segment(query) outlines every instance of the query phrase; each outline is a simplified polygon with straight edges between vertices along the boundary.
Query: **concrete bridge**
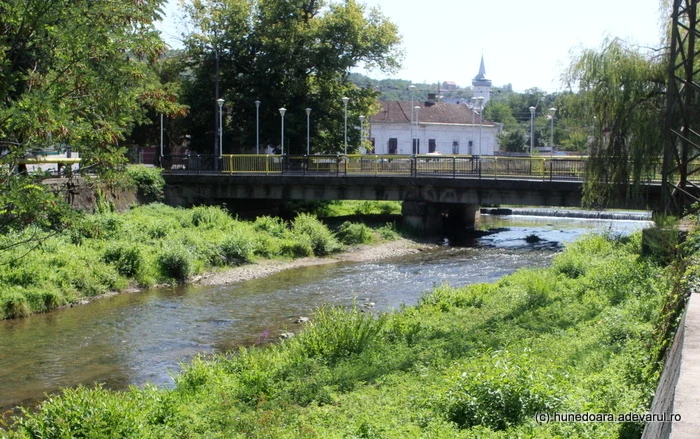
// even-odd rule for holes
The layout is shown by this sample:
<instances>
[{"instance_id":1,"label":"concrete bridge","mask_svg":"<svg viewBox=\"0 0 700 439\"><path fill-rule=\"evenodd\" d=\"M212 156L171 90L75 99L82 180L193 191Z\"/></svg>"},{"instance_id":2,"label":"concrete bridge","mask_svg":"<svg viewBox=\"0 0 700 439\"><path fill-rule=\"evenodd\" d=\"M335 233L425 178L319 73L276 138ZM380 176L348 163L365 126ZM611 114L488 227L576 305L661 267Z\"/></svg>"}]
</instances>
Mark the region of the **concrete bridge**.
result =
<instances>
[{"instance_id":1,"label":"concrete bridge","mask_svg":"<svg viewBox=\"0 0 700 439\"><path fill-rule=\"evenodd\" d=\"M167 202L172 205L225 204L261 209L290 200L402 200L404 220L408 225L425 232L433 232L442 227L444 217L461 226L470 227L474 225L480 205L502 205L576 207L581 206L583 166L585 162L581 159L479 157L465 156L304 156L294 157L233 155L217 159L210 156L164 157ZM653 210L660 205L661 186L653 181L644 186L640 199L613 207Z\"/></svg>"}]
</instances>

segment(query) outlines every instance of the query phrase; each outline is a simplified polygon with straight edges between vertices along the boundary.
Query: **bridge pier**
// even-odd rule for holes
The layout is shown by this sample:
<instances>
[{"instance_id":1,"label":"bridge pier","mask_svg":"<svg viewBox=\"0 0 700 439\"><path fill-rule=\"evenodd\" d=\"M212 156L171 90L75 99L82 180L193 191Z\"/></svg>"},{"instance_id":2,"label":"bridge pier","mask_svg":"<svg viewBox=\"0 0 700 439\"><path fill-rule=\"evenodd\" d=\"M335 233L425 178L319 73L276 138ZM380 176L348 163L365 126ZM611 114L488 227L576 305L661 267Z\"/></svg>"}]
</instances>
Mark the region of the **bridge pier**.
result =
<instances>
[{"instance_id":1,"label":"bridge pier","mask_svg":"<svg viewBox=\"0 0 700 439\"><path fill-rule=\"evenodd\" d=\"M408 201L404 201L402 205L402 221L404 225L422 234L429 235L437 235L443 233L447 228L455 230L473 229L478 221L479 211L479 204L454 204Z\"/></svg>"}]
</instances>

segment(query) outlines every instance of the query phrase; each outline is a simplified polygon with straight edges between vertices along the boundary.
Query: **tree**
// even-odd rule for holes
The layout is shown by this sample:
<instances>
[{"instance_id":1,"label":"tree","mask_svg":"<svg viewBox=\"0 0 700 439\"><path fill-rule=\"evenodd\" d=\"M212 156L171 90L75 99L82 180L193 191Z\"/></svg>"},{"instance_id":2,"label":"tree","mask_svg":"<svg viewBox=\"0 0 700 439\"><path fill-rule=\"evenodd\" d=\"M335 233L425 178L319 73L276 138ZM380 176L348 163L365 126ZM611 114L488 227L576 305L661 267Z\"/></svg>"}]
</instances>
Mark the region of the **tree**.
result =
<instances>
[{"instance_id":1,"label":"tree","mask_svg":"<svg viewBox=\"0 0 700 439\"><path fill-rule=\"evenodd\" d=\"M26 206L47 208L58 199L40 203L47 195L43 186L34 184L39 177L17 175L14 171L19 160L27 154L60 144L68 145L81 154L83 165L108 177L119 175L119 168L125 161L119 144L134 126L144 121L148 109L169 113L182 111L171 90L161 84L152 67L164 51L164 45L153 25L164 0L113 1L109 0L4 0L0 5L0 152L0 232L30 224L45 215ZM60 227L60 221L40 221L48 227Z\"/></svg>"},{"instance_id":2,"label":"tree","mask_svg":"<svg viewBox=\"0 0 700 439\"><path fill-rule=\"evenodd\" d=\"M663 151L663 129L666 77L665 64L659 59L646 56L619 39L605 41L600 51L586 50L570 65L567 81L579 89L569 109L572 114L593 128L593 141L587 167L587 177L584 189L584 203L591 206L605 206L611 199L635 196L635 191L619 190L627 187L630 180L635 188L651 170L658 165Z\"/></svg>"},{"instance_id":3,"label":"tree","mask_svg":"<svg viewBox=\"0 0 700 439\"><path fill-rule=\"evenodd\" d=\"M311 108L312 147L315 152L341 152L344 144L344 106L340 98L348 96L348 142L351 150L359 144L358 115L370 116L375 110L377 90L372 87L356 87L349 79L349 70L361 63L390 72L398 67L401 54L398 49L399 38L396 27L376 9L368 9L352 0L339 3L314 0L195 0L185 9L195 31L186 36L187 51L191 59L191 80L187 83L186 101L192 108L188 122L194 148L203 151L212 151L215 121L216 60L219 60L221 95L225 100L225 135L224 152L253 151L255 146L256 100L260 100L260 146L270 144L279 146L281 123L278 109L285 106L285 152L305 153L306 137L306 107Z\"/></svg>"}]
</instances>

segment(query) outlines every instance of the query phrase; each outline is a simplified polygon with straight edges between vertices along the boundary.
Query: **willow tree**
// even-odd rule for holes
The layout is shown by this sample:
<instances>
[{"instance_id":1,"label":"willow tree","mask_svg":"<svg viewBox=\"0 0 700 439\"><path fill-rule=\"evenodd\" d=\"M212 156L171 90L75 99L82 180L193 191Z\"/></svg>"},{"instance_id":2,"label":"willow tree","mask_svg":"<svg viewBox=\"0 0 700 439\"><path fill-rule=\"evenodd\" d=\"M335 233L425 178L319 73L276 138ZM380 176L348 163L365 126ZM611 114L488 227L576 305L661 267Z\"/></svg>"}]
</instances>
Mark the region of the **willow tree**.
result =
<instances>
[{"instance_id":1,"label":"willow tree","mask_svg":"<svg viewBox=\"0 0 700 439\"><path fill-rule=\"evenodd\" d=\"M157 62L165 47L153 25L165 0L2 0L0 7L0 232L34 223L54 228L60 226L60 201L51 197L33 176L18 175L15 171L18 161L27 155L58 145L67 145L81 154L84 167L108 175L117 175L125 159L119 143L137 124L144 122L148 109L174 114L182 110L168 86L162 85L152 67Z\"/></svg>"},{"instance_id":2,"label":"willow tree","mask_svg":"<svg viewBox=\"0 0 700 439\"><path fill-rule=\"evenodd\" d=\"M311 108L312 152L342 152L344 140L344 106L341 97L348 96L348 125L349 151L359 144L359 115L368 117L372 114L378 93L372 88L356 88L348 78L351 68L362 65L393 72L398 66L401 55L397 28L376 9L367 7L353 0L339 2L320 0L194 0L185 8L193 31L186 36L187 50L192 62L185 100L192 109L189 117L193 145L209 152L214 139L216 68L218 59L221 96L225 101L225 127L224 152L237 152L254 149L256 144L256 114L255 99L261 101L259 112L261 145L280 145L280 107L286 108L285 123L285 152L302 153L306 148L306 108Z\"/></svg>"},{"instance_id":3,"label":"willow tree","mask_svg":"<svg viewBox=\"0 0 700 439\"><path fill-rule=\"evenodd\" d=\"M604 207L614 201L629 199L639 196L639 188L641 183L659 169L663 155L666 76L666 64L663 59L644 53L619 39L613 39L604 42L600 50L585 50L572 62L566 78L571 88L578 89L578 93L570 100L569 112L590 127L589 159L587 163L587 176L584 188L584 204L591 207Z\"/></svg>"}]
</instances>

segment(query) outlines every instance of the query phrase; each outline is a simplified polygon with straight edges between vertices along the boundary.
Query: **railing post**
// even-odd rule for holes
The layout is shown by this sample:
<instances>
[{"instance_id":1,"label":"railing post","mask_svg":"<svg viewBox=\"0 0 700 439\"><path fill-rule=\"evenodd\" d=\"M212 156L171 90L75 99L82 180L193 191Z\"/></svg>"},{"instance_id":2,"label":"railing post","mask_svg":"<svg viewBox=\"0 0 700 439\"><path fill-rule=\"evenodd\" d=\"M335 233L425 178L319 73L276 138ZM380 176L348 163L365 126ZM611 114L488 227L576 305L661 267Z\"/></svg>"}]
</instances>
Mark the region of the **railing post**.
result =
<instances>
[{"instance_id":1,"label":"railing post","mask_svg":"<svg viewBox=\"0 0 700 439\"><path fill-rule=\"evenodd\" d=\"M553 160L550 160L550 182L554 181L553 180Z\"/></svg>"},{"instance_id":2,"label":"railing post","mask_svg":"<svg viewBox=\"0 0 700 439\"><path fill-rule=\"evenodd\" d=\"M453 179L456 178L456 157L453 156L452 158L453 166Z\"/></svg>"}]
</instances>

